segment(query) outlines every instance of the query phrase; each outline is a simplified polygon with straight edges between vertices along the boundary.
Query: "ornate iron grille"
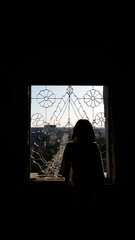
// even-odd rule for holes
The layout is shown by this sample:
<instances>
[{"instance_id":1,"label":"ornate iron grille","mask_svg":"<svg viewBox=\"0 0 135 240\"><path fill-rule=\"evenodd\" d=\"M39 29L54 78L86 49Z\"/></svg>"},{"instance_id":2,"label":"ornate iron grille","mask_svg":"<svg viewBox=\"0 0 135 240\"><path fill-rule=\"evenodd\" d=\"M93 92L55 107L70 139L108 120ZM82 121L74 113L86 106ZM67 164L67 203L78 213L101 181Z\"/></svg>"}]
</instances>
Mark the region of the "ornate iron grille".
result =
<instances>
[{"instance_id":1,"label":"ornate iron grille","mask_svg":"<svg viewBox=\"0 0 135 240\"><path fill-rule=\"evenodd\" d=\"M96 140L98 143L101 151L104 168L106 172L106 144L105 121L104 111L103 92L103 86L32 86L31 93L32 93L31 102L31 133L30 137L31 143L30 155L31 161L31 173L35 173L39 177L60 177L58 173L61 163L64 148L67 142L71 140L72 130L77 120L82 118L89 119L93 125L96 136Z\"/></svg>"}]
</instances>

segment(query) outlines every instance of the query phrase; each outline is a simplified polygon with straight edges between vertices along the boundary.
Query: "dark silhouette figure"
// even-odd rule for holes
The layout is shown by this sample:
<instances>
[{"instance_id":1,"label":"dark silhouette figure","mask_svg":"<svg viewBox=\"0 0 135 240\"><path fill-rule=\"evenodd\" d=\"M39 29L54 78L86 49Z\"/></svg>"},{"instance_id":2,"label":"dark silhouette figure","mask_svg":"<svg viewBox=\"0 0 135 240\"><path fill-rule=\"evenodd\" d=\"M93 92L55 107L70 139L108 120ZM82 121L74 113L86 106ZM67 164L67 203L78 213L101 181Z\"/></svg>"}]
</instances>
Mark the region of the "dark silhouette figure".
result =
<instances>
[{"instance_id":1,"label":"dark silhouette figure","mask_svg":"<svg viewBox=\"0 0 135 240\"><path fill-rule=\"evenodd\" d=\"M102 197L102 193L104 184L104 173L103 168L100 151L96 142L95 141L95 136L93 128L91 122L86 119L79 119L75 125L72 135L72 141L67 144L64 151L61 167L59 172L65 179L65 183L67 187L72 188L75 196L76 201L79 201L79 203L83 203L83 205L87 206L91 204L95 204L98 198L99 202Z\"/></svg>"}]
</instances>

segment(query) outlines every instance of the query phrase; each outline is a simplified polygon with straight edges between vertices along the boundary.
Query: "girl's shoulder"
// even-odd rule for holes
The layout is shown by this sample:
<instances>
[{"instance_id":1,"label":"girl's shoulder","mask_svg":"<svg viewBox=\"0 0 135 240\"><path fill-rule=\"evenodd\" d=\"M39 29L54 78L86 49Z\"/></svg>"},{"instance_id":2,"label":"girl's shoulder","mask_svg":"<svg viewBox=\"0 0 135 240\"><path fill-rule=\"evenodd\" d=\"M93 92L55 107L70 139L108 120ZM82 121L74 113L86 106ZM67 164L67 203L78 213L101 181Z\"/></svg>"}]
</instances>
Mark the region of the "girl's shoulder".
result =
<instances>
[{"instance_id":1,"label":"girl's shoulder","mask_svg":"<svg viewBox=\"0 0 135 240\"><path fill-rule=\"evenodd\" d=\"M66 144L66 148L73 148L77 146L84 146L89 147L98 148L98 146L97 142L88 142L80 141L76 140L78 141L71 141Z\"/></svg>"},{"instance_id":2,"label":"girl's shoulder","mask_svg":"<svg viewBox=\"0 0 135 240\"><path fill-rule=\"evenodd\" d=\"M71 141L66 144L66 149L68 149L73 148L71 147L75 144L73 143L75 142Z\"/></svg>"}]
</instances>

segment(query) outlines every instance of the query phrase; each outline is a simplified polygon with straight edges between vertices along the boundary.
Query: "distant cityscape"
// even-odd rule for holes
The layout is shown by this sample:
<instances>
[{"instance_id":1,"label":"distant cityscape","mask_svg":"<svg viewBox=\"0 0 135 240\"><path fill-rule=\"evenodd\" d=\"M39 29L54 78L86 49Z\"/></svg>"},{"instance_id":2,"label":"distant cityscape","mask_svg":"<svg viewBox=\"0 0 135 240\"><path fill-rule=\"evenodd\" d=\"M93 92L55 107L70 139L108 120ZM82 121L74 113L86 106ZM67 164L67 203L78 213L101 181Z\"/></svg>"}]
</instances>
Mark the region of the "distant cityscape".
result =
<instances>
[{"instance_id":1,"label":"distant cityscape","mask_svg":"<svg viewBox=\"0 0 135 240\"><path fill-rule=\"evenodd\" d=\"M68 133L69 137L68 140L70 141L72 136L72 132L73 128L71 127L56 127L56 125L47 125L43 127L31 127L30 142L32 147L35 141L36 142L40 143L39 142L43 144L46 140L48 144L51 143L52 143L57 139L55 138L59 138L64 132ZM97 139L102 137L103 138L107 137L106 136L105 127L94 127L94 130L96 138ZM40 147L43 148L43 147L44 146Z\"/></svg>"},{"instance_id":2,"label":"distant cityscape","mask_svg":"<svg viewBox=\"0 0 135 240\"><path fill-rule=\"evenodd\" d=\"M30 139L30 149L31 167L31 171L32 173L36 172L38 175L47 177L51 177L58 176L59 169L61 165L61 162L64 149L67 143L68 142L72 140L72 132L73 128L71 127L56 127L56 125L46 125L43 127L33 127L31 128ZM95 127L94 129L97 143L98 143L102 154L102 156L104 167L106 164L106 141L105 137L106 137L105 129L104 127L100 128Z\"/></svg>"}]
</instances>

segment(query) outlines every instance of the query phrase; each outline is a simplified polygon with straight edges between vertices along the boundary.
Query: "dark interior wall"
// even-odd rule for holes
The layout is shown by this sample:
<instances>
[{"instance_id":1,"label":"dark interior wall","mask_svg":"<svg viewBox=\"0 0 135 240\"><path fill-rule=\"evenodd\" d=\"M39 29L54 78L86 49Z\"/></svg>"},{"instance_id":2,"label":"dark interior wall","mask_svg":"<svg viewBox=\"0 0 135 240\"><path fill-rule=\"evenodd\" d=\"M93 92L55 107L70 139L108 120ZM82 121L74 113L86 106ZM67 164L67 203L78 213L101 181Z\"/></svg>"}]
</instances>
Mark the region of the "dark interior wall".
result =
<instances>
[{"instance_id":1,"label":"dark interior wall","mask_svg":"<svg viewBox=\"0 0 135 240\"><path fill-rule=\"evenodd\" d=\"M109 48L106 45L96 51L91 51L87 49L68 48L64 49L47 48L44 52L15 52L15 55L12 53L8 60L8 64L5 64L1 69L2 88L1 95L1 112L3 117L1 117L1 133L3 146L2 151L3 156L2 167L3 171L2 172L3 178L7 184L13 184L17 185L23 183L27 176L26 174L28 165L27 159L29 153L29 149L27 145L27 130L29 126L28 91L28 86L32 84L98 84L107 84L109 88L110 100L110 108L113 137L113 152L115 160L116 174L116 184L123 188L128 188L131 183L133 175L132 172L132 168L134 152L133 140L134 132L134 111L134 88L133 84L134 78L134 62L131 54L120 52L113 47ZM8 176L5 180L5 171Z\"/></svg>"},{"instance_id":2,"label":"dark interior wall","mask_svg":"<svg viewBox=\"0 0 135 240\"><path fill-rule=\"evenodd\" d=\"M135 131L134 120L132 117L134 114L133 115L134 103L134 93L133 78L129 78L127 79L123 76L122 81L124 78L124 80L117 88L117 84L111 86L112 106L112 119L114 142L114 151L116 170L116 183L120 185L129 189L130 189L131 185L132 185L134 173L133 173L134 143L134 135Z\"/></svg>"}]
</instances>

